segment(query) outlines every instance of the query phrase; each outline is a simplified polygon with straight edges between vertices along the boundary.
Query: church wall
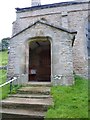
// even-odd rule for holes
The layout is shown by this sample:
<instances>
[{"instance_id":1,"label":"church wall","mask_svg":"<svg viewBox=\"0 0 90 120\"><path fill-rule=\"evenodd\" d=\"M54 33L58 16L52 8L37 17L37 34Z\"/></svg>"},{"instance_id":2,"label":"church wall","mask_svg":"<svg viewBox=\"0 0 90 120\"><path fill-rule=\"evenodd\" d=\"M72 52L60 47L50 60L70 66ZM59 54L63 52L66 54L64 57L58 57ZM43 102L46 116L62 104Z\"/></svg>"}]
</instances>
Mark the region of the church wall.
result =
<instances>
[{"instance_id":1,"label":"church wall","mask_svg":"<svg viewBox=\"0 0 90 120\"><path fill-rule=\"evenodd\" d=\"M60 27L60 26L65 27L66 25L66 28L72 29L77 31L76 39L75 40L73 50L73 56L74 72L77 74L83 76L87 76L88 72L87 64L88 66L87 59L86 45L85 28L85 21L88 15L88 4L76 4L78 5L73 5L63 6L59 7L51 8L36 10L29 11L18 13L17 14L17 18L15 22L13 24L13 35L14 35L22 30L26 28L30 25L34 23L34 22L38 20L42 20L53 25ZM53 43L56 44L56 43L57 42Z\"/></svg>"},{"instance_id":2,"label":"church wall","mask_svg":"<svg viewBox=\"0 0 90 120\"><path fill-rule=\"evenodd\" d=\"M85 30L86 21L88 16L88 11L77 11L75 12L70 12L69 15L69 24L70 28L76 30L77 32L76 38L74 43L73 52L74 68L74 72L79 75L86 76L87 78L88 72L88 68L87 53L87 44Z\"/></svg>"},{"instance_id":3,"label":"church wall","mask_svg":"<svg viewBox=\"0 0 90 120\"><path fill-rule=\"evenodd\" d=\"M65 13L66 11L67 15L71 12L74 11L74 12L78 11L87 10L88 6L88 4L82 4L84 5L80 4L82 5L78 4L80 5L72 5L57 7L53 8L49 8L37 10L28 11L24 12L17 13L16 21L13 23L13 34L15 34L19 32L27 27L31 24L38 20L42 19L40 18L44 18L48 21L47 22L54 24L52 25L57 25L58 27L61 26L63 21L62 20L62 15L64 11ZM70 17L69 19L71 19ZM74 20L75 22L75 19Z\"/></svg>"},{"instance_id":4,"label":"church wall","mask_svg":"<svg viewBox=\"0 0 90 120\"><path fill-rule=\"evenodd\" d=\"M39 36L37 37L47 37L47 36L52 39L50 39L51 45L51 79L53 84L62 85L72 85L73 83L73 71L72 54L72 42L69 36L69 33L57 29L49 26L37 23L34 27L34 25L30 28L25 31L24 31L20 34L16 36L11 39L10 57L11 61L9 61L9 72L8 70L9 76L16 75L18 76L23 75L23 81L19 81L20 83L24 82L24 83L28 82L28 77L29 57L29 43L31 39L32 41L31 37L32 38ZM14 50L14 55L13 53ZM22 80L21 78L20 80ZM60 78L57 78L58 77ZM55 80L56 79L58 80Z\"/></svg>"}]
</instances>

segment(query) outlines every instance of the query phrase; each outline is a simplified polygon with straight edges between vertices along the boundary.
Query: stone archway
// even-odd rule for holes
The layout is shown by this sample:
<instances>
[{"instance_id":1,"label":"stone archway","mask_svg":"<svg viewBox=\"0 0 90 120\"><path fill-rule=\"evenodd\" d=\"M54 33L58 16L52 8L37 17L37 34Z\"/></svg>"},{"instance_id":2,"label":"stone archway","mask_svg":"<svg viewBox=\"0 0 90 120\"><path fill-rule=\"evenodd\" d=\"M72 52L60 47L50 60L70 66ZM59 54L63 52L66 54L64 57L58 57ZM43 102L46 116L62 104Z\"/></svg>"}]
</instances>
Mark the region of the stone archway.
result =
<instances>
[{"instance_id":1,"label":"stone archway","mask_svg":"<svg viewBox=\"0 0 90 120\"><path fill-rule=\"evenodd\" d=\"M51 80L51 45L49 39L50 38L44 37L35 37L37 38L32 38L29 43L29 65L28 69L29 68L28 72L29 74L28 79L29 77L28 81L35 81L42 82L40 81L45 82L50 82Z\"/></svg>"}]
</instances>

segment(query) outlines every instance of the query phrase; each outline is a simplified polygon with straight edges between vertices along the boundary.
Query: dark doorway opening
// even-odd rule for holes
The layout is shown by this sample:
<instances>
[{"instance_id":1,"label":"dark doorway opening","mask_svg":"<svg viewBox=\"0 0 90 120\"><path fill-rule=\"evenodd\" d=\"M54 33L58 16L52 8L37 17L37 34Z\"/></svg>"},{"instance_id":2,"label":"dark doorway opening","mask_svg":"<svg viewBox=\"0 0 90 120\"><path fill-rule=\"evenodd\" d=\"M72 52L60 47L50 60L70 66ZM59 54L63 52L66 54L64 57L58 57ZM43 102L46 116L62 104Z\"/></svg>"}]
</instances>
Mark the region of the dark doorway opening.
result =
<instances>
[{"instance_id":1,"label":"dark doorway opening","mask_svg":"<svg viewBox=\"0 0 90 120\"><path fill-rule=\"evenodd\" d=\"M29 81L33 81L44 82L50 82L51 80L51 48L50 41L45 38L41 39L41 38L38 38L42 40L32 40L32 42L30 42L29 49Z\"/></svg>"}]
</instances>

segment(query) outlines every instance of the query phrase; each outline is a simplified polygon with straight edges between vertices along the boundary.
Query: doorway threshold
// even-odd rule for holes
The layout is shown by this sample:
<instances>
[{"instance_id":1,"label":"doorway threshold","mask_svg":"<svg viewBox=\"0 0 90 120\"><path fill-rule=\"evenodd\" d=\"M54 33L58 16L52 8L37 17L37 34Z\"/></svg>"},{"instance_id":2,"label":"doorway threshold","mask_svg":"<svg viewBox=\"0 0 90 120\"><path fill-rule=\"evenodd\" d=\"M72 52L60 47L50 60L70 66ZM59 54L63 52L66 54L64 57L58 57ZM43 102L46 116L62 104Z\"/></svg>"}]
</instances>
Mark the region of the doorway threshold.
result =
<instances>
[{"instance_id":1,"label":"doorway threshold","mask_svg":"<svg viewBox=\"0 0 90 120\"><path fill-rule=\"evenodd\" d=\"M30 81L26 84L29 85L35 86L33 85L38 86L52 86L51 83L52 82L42 82L32 81L34 82Z\"/></svg>"}]
</instances>

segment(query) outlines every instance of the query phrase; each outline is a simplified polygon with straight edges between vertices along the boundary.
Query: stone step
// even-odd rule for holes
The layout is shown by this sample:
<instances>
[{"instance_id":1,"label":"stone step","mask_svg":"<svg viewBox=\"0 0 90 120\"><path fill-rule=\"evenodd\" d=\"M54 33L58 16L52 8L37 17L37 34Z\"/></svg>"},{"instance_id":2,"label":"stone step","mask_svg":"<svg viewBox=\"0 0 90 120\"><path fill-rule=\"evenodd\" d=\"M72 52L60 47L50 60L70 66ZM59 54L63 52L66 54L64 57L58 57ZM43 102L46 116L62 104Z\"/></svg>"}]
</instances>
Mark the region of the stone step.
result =
<instances>
[{"instance_id":1,"label":"stone step","mask_svg":"<svg viewBox=\"0 0 90 120\"><path fill-rule=\"evenodd\" d=\"M39 87L37 86L41 87L39 86L47 87L51 87L52 86L51 82L29 82L25 85L23 86L30 86Z\"/></svg>"},{"instance_id":2,"label":"stone step","mask_svg":"<svg viewBox=\"0 0 90 120\"><path fill-rule=\"evenodd\" d=\"M36 87L32 87L28 86L29 87L23 87L18 90L18 93L23 94L38 94L49 95L50 93L50 87L38 87L40 86Z\"/></svg>"},{"instance_id":3,"label":"stone step","mask_svg":"<svg viewBox=\"0 0 90 120\"><path fill-rule=\"evenodd\" d=\"M42 95L38 94L10 94L12 95L8 95L8 97L12 97L23 98L37 98L44 99L51 98L51 96L50 95L46 95L40 94Z\"/></svg>"},{"instance_id":4,"label":"stone step","mask_svg":"<svg viewBox=\"0 0 90 120\"><path fill-rule=\"evenodd\" d=\"M52 97L50 95L50 89L51 83L47 82L49 83L37 82L39 83L35 82L31 82L27 84L27 87L26 85L19 89L17 94L9 95L9 97L4 100L1 101L2 105L2 112L1 112L3 116L7 120L8 117L9 119L10 120L14 120L14 118L17 118L17 120L26 120L26 118L28 118L32 120L44 120L45 113L47 110L49 106L54 105L53 102Z\"/></svg>"},{"instance_id":5,"label":"stone step","mask_svg":"<svg viewBox=\"0 0 90 120\"><path fill-rule=\"evenodd\" d=\"M18 120L23 120L21 119L22 117L23 119L24 120L27 120L24 118L30 118L32 120L38 120L36 119L40 120L41 119L39 118L43 118L41 120L44 120L43 119L45 115L45 112L34 111L22 109L10 109L2 108L4 109L0 110L0 112L2 115L2 120L5 118L7 119L5 120L13 120L14 117L14 120L17 120L18 117Z\"/></svg>"},{"instance_id":6,"label":"stone step","mask_svg":"<svg viewBox=\"0 0 90 120\"><path fill-rule=\"evenodd\" d=\"M32 98L34 99L26 98L16 98L10 97L6 99L1 101L3 109L4 108L6 108L11 109L9 108L18 109L28 109L38 111L46 111L50 105L51 106L53 103L53 102L51 98L43 99L36 99Z\"/></svg>"}]
</instances>

